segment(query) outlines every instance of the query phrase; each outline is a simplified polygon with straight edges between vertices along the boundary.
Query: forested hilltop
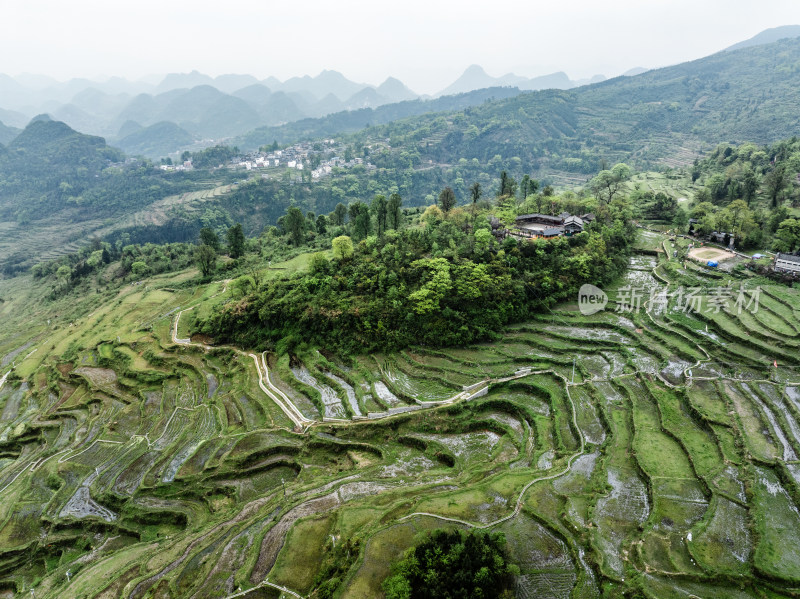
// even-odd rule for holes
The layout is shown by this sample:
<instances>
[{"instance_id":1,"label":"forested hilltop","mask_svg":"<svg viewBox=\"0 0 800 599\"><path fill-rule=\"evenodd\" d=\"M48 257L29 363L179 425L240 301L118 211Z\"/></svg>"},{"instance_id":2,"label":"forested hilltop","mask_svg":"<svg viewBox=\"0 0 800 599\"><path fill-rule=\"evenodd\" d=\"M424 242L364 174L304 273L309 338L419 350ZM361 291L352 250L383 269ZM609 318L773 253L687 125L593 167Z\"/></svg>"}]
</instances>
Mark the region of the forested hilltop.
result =
<instances>
[{"instance_id":1,"label":"forested hilltop","mask_svg":"<svg viewBox=\"0 0 800 599\"><path fill-rule=\"evenodd\" d=\"M636 237L628 201L620 196L553 195L550 188L537 193L538 182L525 179L522 201L517 201L516 186L504 172L498 195L491 203L479 200L482 188L476 183L473 206L456 208L452 188L443 189L436 205L429 206L419 218L400 212L401 197L377 195L370 205L359 202L350 205L348 226L336 216L304 216L299 209L292 207L268 235L286 234L295 246L332 237L332 256L320 253L313 255L309 271L263 282L250 281L241 300L222 305L197 328L217 341L290 350L306 342L347 352L396 349L419 343L434 346L463 345L490 338L509 322L522 320L574 295L582 283L602 284L620 275L625 268L631 242ZM532 240L503 234L504 223L511 225L518 214L530 213L544 205L554 214L565 209L582 215L594 211L596 218L579 234L551 239ZM344 205L337 212L343 217Z\"/></svg>"},{"instance_id":2,"label":"forested hilltop","mask_svg":"<svg viewBox=\"0 0 800 599\"><path fill-rule=\"evenodd\" d=\"M729 231L737 237L739 247L748 248L768 248L783 252L793 252L800 249L800 223L797 218L800 205L800 178L800 139L794 138L763 146L750 143L739 145L721 144L708 157L695 163L691 170L692 180L702 185L694 197L694 204L689 214L693 220L693 228L703 235L714 231Z\"/></svg>"}]
</instances>

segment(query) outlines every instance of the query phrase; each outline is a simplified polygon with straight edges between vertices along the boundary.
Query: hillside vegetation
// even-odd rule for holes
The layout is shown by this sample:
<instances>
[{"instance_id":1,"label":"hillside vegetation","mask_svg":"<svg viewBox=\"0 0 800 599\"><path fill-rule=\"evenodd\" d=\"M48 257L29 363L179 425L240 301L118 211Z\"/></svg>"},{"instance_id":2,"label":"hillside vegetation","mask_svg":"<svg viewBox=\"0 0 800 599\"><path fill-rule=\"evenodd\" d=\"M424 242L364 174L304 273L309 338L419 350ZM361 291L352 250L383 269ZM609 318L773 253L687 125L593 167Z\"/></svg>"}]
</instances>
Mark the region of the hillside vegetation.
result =
<instances>
[{"instance_id":1,"label":"hillside vegetation","mask_svg":"<svg viewBox=\"0 0 800 599\"><path fill-rule=\"evenodd\" d=\"M0 241L0 269L7 274L27 269L44 256L51 255L78 239L86 241L90 234L118 226L128 217L168 196L210 186L214 180L208 172L163 174L147 161L129 160L120 151L108 146L102 138L80 134L61 122L44 119L30 123L0 154L0 225L4 233Z\"/></svg>"}]
</instances>

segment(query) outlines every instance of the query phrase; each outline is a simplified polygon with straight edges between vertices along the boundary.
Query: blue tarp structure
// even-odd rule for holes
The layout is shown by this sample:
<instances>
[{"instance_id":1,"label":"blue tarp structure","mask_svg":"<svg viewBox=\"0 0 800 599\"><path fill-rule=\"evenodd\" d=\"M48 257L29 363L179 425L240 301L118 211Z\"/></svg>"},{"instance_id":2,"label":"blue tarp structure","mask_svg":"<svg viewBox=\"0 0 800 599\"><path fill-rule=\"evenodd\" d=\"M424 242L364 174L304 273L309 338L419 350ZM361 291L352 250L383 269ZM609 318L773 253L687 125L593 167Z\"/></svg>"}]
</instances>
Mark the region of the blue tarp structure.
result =
<instances>
[{"instance_id":1,"label":"blue tarp structure","mask_svg":"<svg viewBox=\"0 0 800 599\"><path fill-rule=\"evenodd\" d=\"M707 264L707 266L712 267L718 267L718 262L716 261L708 261Z\"/></svg>"}]
</instances>

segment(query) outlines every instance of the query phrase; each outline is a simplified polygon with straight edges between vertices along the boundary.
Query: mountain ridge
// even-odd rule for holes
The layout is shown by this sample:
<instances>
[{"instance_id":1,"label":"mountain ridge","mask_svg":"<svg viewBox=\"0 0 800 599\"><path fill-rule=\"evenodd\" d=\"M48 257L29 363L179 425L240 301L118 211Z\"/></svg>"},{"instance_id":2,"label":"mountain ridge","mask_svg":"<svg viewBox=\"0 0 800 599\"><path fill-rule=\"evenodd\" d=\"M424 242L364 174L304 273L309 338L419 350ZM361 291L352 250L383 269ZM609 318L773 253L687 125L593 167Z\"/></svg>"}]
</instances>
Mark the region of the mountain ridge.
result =
<instances>
[{"instance_id":1,"label":"mountain ridge","mask_svg":"<svg viewBox=\"0 0 800 599\"><path fill-rule=\"evenodd\" d=\"M741 41L722 50L728 52L748 47L772 43L780 40L800 37L800 25L786 25L767 29L760 32L751 38Z\"/></svg>"}]
</instances>

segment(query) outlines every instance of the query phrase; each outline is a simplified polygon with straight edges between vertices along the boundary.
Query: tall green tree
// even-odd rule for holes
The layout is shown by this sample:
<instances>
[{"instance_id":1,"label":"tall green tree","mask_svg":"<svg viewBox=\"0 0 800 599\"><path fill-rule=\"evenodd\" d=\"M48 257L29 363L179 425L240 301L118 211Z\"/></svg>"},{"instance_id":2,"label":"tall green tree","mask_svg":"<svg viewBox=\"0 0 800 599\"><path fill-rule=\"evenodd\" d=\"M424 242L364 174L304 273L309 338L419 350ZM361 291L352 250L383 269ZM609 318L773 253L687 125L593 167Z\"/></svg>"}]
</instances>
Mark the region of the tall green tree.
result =
<instances>
[{"instance_id":1,"label":"tall green tree","mask_svg":"<svg viewBox=\"0 0 800 599\"><path fill-rule=\"evenodd\" d=\"M371 218L370 211L367 205L359 200L351 204L348 208L350 221L352 225L353 233L356 239L363 239L369 235L371 231Z\"/></svg>"},{"instance_id":2,"label":"tall green tree","mask_svg":"<svg viewBox=\"0 0 800 599\"><path fill-rule=\"evenodd\" d=\"M326 234L328 222L326 216L321 214L316 218L316 229L319 234L322 235Z\"/></svg>"},{"instance_id":3,"label":"tall green tree","mask_svg":"<svg viewBox=\"0 0 800 599\"><path fill-rule=\"evenodd\" d=\"M306 225L306 220L301 210L295 206L290 206L287 210L284 221L284 225L291 238L292 242L295 246L299 246L305 241Z\"/></svg>"},{"instance_id":4,"label":"tall green tree","mask_svg":"<svg viewBox=\"0 0 800 599\"><path fill-rule=\"evenodd\" d=\"M472 202L473 215L475 211L477 202L481 199L482 194L482 188L480 182L474 182L470 188L470 194Z\"/></svg>"},{"instance_id":5,"label":"tall green tree","mask_svg":"<svg viewBox=\"0 0 800 599\"><path fill-rule=\"evenodd\" d=\"M194 255L195 261L199 268L203 277L207 277L211 275L216 268L217 253L210 245L201 244L195 250Z\"/></svg>"},{"instance_id":6,"label":"tall green tree","mask_svg":"<svg viewBox=\"0 0 800 599\"><path fill-rule=\"evenodd\" d=\"M500 182L500 186L498 192L498 197L506 197L510 196L515 195L517 186L515 179L508 174L504 169L501 173Z\"/></svg>"},{"instance_id":7,"label":"tall green tree","mask_svg":"<svg viewBox=\"0 0 800 599\"><path fill-rule=\"evenodd\" d=\"M508 183L508 179L509 177L507 171L503 170L501 173L499 189L497 195L500 196L506 195L507 191Z\"/></svg>"},{"instance_id":8,"label":"tall green tree","mask_svg":"<svg viewBox=\"0 0 800 599\"><path fill-rule=\"evenodd\" d=\"M610 170L605 170L601 171L590 181L589 186L599 201L608 204L624 189L625 184L630 178L631 174L631 170L629 166L623 163L618 163Z\"/></svg>"},{"instance_id":9,"label":"tall green tree","mask_svg":"<svg viewBox=\"0 0 800 599\"><path fill-rule=\"evenodd\" d=\"M401 211L402 199L398 193L392 193L388 201L387 210L387 227L395 230L400 228L402 215Z\"/></svg>"},{"instance_id":10,"label":"tall green tree","mask_svg":"<svg viewBox=\"0 0 800 599\"><path fill-rule=\"evenodd\" d=\"M766 192L771 201L772 208L777 208L781 195L790 183L790 176L784 165L778 165L765 177L764 182Z\"/></svg>"},{"instance_id":11,"label":"tall green tree","mask_svg":"<svg viewBox=\"0 0 800 599\"><path fill-rule=\"evenodd\" d=\"M201 245L207 245L211 247L216 251L219 251L220 247L220 243L219 238L212 228L208 227L204 227L200 229L199 236L200 241Z\"/></svg>"},{"instance_id":12,"label":"tall green tree","mask_svg":"<svg viewBox=\"0 0 800 599\"><path fill-rule=\"evenodd\" d=\"M385 196L380 194L375 196L372 202L371 208L376 218L376 231L379 236L383 234L386 230L387 226L388 202Z\"/></svg>"},{"instance_id":13,"label":"tall green tree","mask_svg":"<svg viewBox=\"0 0 800 599\"><path fill-rule=\"evenodd\" d=\"M747 204L744 200L737 200L732 202L717 214L718 222L718 230L732 232L739 242L746 236L755 225L753 212L749 208Z\"/></svg>"},{"instance_id":14,"label":"tall green tree","mask_svg":"<svg viewBox=\"0 0 800 599\"><path fill-rule=\"evenodd\" d=\"M333 224L337 226L343 226L347 215L347 207L342 203L338 203L335 208L333 212Z\"/></svg>"},{"instance_id":15,"label":"tall green tree","mask_svg":"<svg viewBox=\"0 0 800 599\"><path fill-rule=\"evenodd\" d=\"M234 259L237 259L243 256L245 247L245 239L242 227L239 222L228 229L227 234L228 249L230 257Z\"/></svg>"},{"instance_id":16,"label":"tall green tree","mask_svg":"<svg viewBox=\"0 0 800 599\"><path fill-rule=\"evenodd\" d=\"M456 204L456 199L455 194L452 188L448 186L441 191L439 195L439 203L444 213L448 213Z\"/></svg>"},{"instance_id":17,"label":"tall green tree","mask_svg":"<svg viewBox=\"0 0 800 599\"><path fill-rule=\"evenodd\" d=\"M524 201L528 194L529 193L530 177L528 174L525 174L522 179L520 185L520 201Z\"/></svg>"},{"instance_id":18,"label":"tall green tree","mask_svg":"<svg viewBox=\"0 0 800 599\"><path fill-rule=\"evenodd\" d=\"M752 168L747 168L742 175L741 188L742 199L749 205L755 197L759 186L758 176Z\"/></svg>"}]
</instances>

